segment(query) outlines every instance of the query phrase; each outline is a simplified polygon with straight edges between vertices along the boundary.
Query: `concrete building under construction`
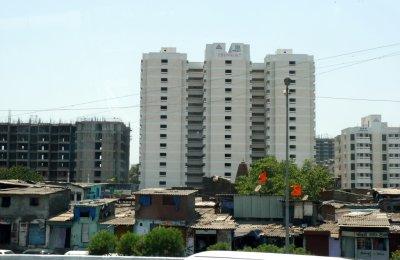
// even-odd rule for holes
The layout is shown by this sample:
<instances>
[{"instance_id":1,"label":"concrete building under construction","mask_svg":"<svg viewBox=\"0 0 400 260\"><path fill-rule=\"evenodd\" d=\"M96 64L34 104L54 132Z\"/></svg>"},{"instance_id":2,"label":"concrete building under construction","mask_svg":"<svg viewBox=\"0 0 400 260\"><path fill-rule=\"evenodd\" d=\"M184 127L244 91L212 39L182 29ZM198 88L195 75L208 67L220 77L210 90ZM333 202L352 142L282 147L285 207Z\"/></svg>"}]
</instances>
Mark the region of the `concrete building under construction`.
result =
<instances>
[{"instance_id":1,"label":"concrete building under construction","mask_svg":"<svg viewBox=\"0 0 400 260\"><path fill-rule=\"evenodd\" d=\"M0 167L7 168L20 165L38 171L46 180L57 181L74 181L107 182L113 179L120 181L126 181L128 177L130 128L123 123L118 121L92 120L79 121L72 123L44 123L39 121L19 122L10 122L0 123Z\"/></svg>"}]
</instances>

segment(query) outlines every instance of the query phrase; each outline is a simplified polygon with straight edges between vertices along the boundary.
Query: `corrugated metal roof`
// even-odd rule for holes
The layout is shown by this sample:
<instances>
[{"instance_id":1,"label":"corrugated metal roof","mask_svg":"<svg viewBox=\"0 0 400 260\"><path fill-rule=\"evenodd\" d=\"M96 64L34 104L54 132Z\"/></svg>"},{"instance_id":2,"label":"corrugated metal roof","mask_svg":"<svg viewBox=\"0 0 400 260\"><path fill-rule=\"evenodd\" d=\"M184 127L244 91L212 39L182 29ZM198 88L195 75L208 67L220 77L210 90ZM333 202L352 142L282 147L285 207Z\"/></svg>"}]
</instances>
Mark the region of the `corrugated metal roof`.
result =
<instances>
[{"instance_id":1,"label":"corrugated metal roof","mask_svg":"<svg viewBox=\"0 0 400 260\"><path fill-rule=\"evenodd\" d=\"M115 209L115 217L114 217L103 222L100 224L107 225L134 225L135 222L134 213L133 207L129 206L117 206Z\"/></svg>"},{"instance_id":2,"label":"corrugated metal roof","mask_svg":"<svg viewBox=\"0 0 400 260\"><path fill-rule=\"evenodd\" d=\"M398 188L374 188L373 190L379 194L382 195L400 195L400 189Z\"/></svg>"},{"instance_id":3,"label":"corrugated metal roof","mask_svg":"<svg viewBox=\"0 0 400 260\"><path fill-rule=\"evenodd\" d=\"M190 226L191 228L196 229L221 230L234 230L236 227L236 223L234 219L228 214L216 214L213 209L196 209L197 213L200 215L193 225Z\"/></svg>"},{"instance_id":4,"label":"corrugated metal roof","mask_svg":"<svg viewBox=\"0 0 400 260\"><path fill-rule=\"evenodd\" d=\"M118 201L118 199L107 198L103 198L101 199L97 199L83 200L76 203L75 206L81 206L94 207L111 203Z\"/></svg>"},{"instance_id":5,"label":"corrugated metal roof","mask_svg":"<svg viewBox=\"0 0 400 260\"><path fill-rule=\"evenodd\" d=\"M65 222L69 221L73 219L73 215L72 211L66 211L68 212L64 212L54 217L49 219L48 221L51 222Z\"/></svg>"},{"instance_id":6,"label":"corrugated metal roof","mask_svg":"<svg viewBox=\"0 0 400 260\"><path fill-rule=\"evenodd\" d=\"M235 231L235 236L239 236L247 234L252 231L259 230L264 236L269 237L285 237L286 234L284 225L280 224L272 223L268 224L239 224ZM303 232L303 228L298 226L291 226L289 232L292 236L298 236L302 234Z\"/></svg>"},{"instance_id":7,"label":"corrugated metal roof","mask_svg":"<svg viewBox=\"0 0 400 260\"><path fill-rule=\"evenodd\" d=\"M390 225L387 214L386 213L370 212L352 212L341 216L338 220L338 225L341 227L389 227Z\"/></svg>"},{"instance_id":8,"label":"corrugated metal roof","mask_svg":"<svg viewBox=\"0 0 400 260\"><path fill-rule=\"evenodd\" d=\"M197 190L173 189L153 188L148 188L150 189L143 189L133 193L136 195L170 195L185 196L194 194L198 191Z\"/></svg>"},{"instance_id":9,"label":"corrugated metal roof","mask_svg":"<svg viewBox=\"0 0 400 260\"><path fill-rule=\"evenodd\" d=\"M330 236L334 238L338 238L339 236L339 227L337 223L333 222L326 222L328 223L324 223L318 226L311 226L304 229L304 231L328 231L330 232Z\"/></svg>"},{"instance_id":10,"label":"corrugated metal roof","mask_svg":"<svg viewBox=\"0 0 400 260\"><path fill-rule=\"evenodd\" d=\"M57 186L45 185L33 185L35 186L23 187L14 188L2 189L0 191L0 195L45 195L54 193L66 190L65 188Z\"/></svg>"}]
</instances>

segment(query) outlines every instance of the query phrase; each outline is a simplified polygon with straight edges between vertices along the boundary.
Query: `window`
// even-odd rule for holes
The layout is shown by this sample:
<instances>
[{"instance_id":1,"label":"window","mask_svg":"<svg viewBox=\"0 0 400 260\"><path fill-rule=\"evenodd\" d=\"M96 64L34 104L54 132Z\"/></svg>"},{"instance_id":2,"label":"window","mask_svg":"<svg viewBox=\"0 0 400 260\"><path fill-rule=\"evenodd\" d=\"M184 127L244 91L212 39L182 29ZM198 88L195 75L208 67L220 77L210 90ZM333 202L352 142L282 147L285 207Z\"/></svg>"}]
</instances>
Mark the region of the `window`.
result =
<instances>
[{"instance_id":1,"label":"window","mask_svg":"<svg viewBox=\"0 0 400 260\"><path fill-rule=\"evenodd\" d=\"M289 93L296 93L296 89L289 89Z\"/></svg>"},{"instance_id":2,"label":"window","mask_svg":"<svg viewBox=\"0 0 400 260\"><path fill-rule=\"evenodd\" d=\"M289 145L289 148L292 149L296 149L296 145Z\"/></svg>"},{"instance_id":3,"label":"window","mask_svg":"<svg viewBox=\"0 0 400 260\"><path fill-rule=\"evenodd\" d=\"M225 65L231 65L232 64L232 60L225 60Z\"/></svg>"},{"instance_id":4,"label":"window","mask_svg":"<svg viewBox=\"0 0 400 260\"><path fill-rule=\"evenodd\" d=\"M160 171L159 174L159 176L163 176L161 177L166 176L166 172L164 171Z\"/></svg>"},{"instance_id":5,"label":"window","mask_svg":"<svg viewBox=\"0 0 400 260\"><path fill-rule=\"evenodd\" d=\"M161 92L167 92L167 87L161 87Z\"/></svg>"},{"instance_id":6,"label":"window","mask_svg":"<svg viewBox=\"0 0 400 260\"><path fill-rule=\"evenodd\" d=\"M171 196L163 195L162 198L162 204L165 205L172 205L176 204L174 202L173 196Z\"/></svg>"},{"instance_id":7,"label":"window","mask_svg":"<svg viewBox=\"0 0 400 260\"><path fill-rule=\"evenodd\" d=\"M82 198L82 194L80 192L76 193L77 195L77 201L80 201Z\"/></svg>"},{"instance_id":8,"label":"window","mask_svg":"<svg viewBox=\"0 0 400 260\"><path fill-rule=\"evenodd\" d=\"M167 106L160 106L160 109L163 111L167 110Z\"/></svg>"},{"instance_id":9,"label":"window","mask_svg":"<svg viewBox=\"0 0 400 260\"><path fill-rule=\"evenodd\" d=\"M164 82L168 82L168 79L166 78L161 78L161 82L166 83Z\"/></svg>"},{"instance_id":10,"label":"window","mask_svg":"<svg viewBox=\"0 0 400 260\"><path fill-rule=\"evenodd\" d=\"M386 154L382 154L382 161L386 161L387 159L387 155Z\"/></svg>"},{"instance_id":11,"label":"window","mask_svg":"<svg viewBox=\"0 0 400 260\"><path fill-rule=\"evenodd\" d=\"M289 155L290 159L295 159L296 157L296 155L292 154Z\"/></svg>"},{"instance_id":12,"label":"window","mask_svg":"<svg viewBox=\"0 0 400 260\"><path fill-rule=\"evenodd\" d=\"M225 102L229 103L233 100L232 99L231 97L225 97Z\"/></svg>"},{"instance_id":13,"label":"window","mask_svg":"<svg viewBox=\"0 0 400 260\"><path fill-rule=\"evenodd\" d=\"M1 200L1 207L10 207L11 201L11 197L2 197Z\"/></svg>"},{"instance_id":14,"label":"window","mask_svg":"<svg viewBox=\"0 0 400 260\"><path fill-rule=\"evenodd\" d=\"M382 141L386 141L386 135L382 135Z\"/></svg>"},{"instance_id":15,"label":"window","mask_svg":"<svg viewBox=\"0 0 400 260\"><path fill-rule=\"evenodd\" d=\"M163 153L160 153L160 157L166 157L167 154L165 152L161 152Z\"/></svg>"},{"instance_id":16,"label":"window","mask_svg":"<svg viewBox=\"0 0 400 260\"><path fill-rule=\"evenodd\" d=\"M355 164L353 162L351 165L351 170L355 170Z\"/></svg>"},{"instance_id":17,"label":"window","mask_svg":"<svg viewBox=\"0 0 400 260\"><path fill-rule=\"evenodd\" d=\"M225 167L231 167L231 163L225 163Z\"/></svg>"},{"instance_id":18,"label":"window","mask_svg":"<svg viewBox=\"0 0 400 260\"><path fill-rule=\"evenodd\" d=\"M160 143L160 148L166 148L167 146L167 144L165 143Z\"/></svg>"},{"instance_id":19,"label":"window","mask_svg":"<svg viewBox=\"0 0 400 260\"><path fill-rule=\"evenodd\" d=\"M168 73L168 69L164 68L162 68L161 71L162 74L164 74Z\"/></svg>"},{"instance_id":20,"label":"window","mask_svg":"<svg viewBox=\"0 0 400 260\"><path fill-rule=\"evenodd\" d=\"M382 151L386 151L387 149L387 145L386 144L382 144Z\"/></svg>"},{"instance_id":21,"label":"window","mask_svg":"<svg viewBox=\"0 0 400 260\"><path fill-rule=\"evenodd\" d=\"M290 125L289 130L296 130L296 126L291 126Z\"/></svg>"},{"instance_id":22,"label":"window","mask_svg":"<svg viewBox=\"0 0 400 260\"><path fill-rule=\"evenodd\" d=\"M228 69L226 71L225 69L225 74L229 74L228 75L232 74L232 70Z\"/></svg>"},{"instance_id":23,"label":"window","mask_svg":"<svg viewBox=\"0 0 400 260\"><path fill-rule=\"evenodd\" d=\"M161 99L161 101L167 101L167 97L166 96L162 96Z\"/></svg>"},{"instance_id":24,"label":"window","mask_svg":"<svg viewBox=\"0 0 400 260\"><path fill-rule=\"evenodd\" d=\"M296 136L289 136L289 139L292 140L296 140Z\"/></svg>"},{"instance_id":25,"label":"window","mask_svg":"<svg viewBox=\"0 0 400 260\"><path fill-rule=\"evenodd\" d=\"M168 59L161 59L161 64L168 64Z\"/></svg>"},{"instance_id":26,"label":"window","mask_svg":"<svg viewBox=\"0 0 400 260\"><path fill-rule=\"evenodd\" d=\"M159 186L166 186L166 181L159 181Z\"/></svg>"},{"instance_id":27,"label":"window","mask_svg":"<svg viewBox=\"0 0 400 260\"><path fill-rule=\"evenodd\" d=\"M293 65L292 66L296 65L296 61L289 61L289 65Z\"/></svg>"},{"instance_id":28,"label":"window","mask_svg":"<svg viewBox=\"0 0 400 260\"><path fill-rule=\"evenodd\" d=\"M355 149L355 145L354 144L350 144L350 150L354 151Z\"/></svg>"},{"instance_id":29,"label":"window","mask_svg":"<svg viewBox=\"0 0 400 260\"><path fill-rule=\"evenodd\" d=\"M296 108L289 108L290 113L291 112L295 112L296 110Z\"/></svg>"},{"instance_id":30,"label":"window","mask_svg":"<svg viewBox=\"0 0 400 260\"><path fill-rule=\"evenodd\" d=\"M294 70L289 70L289 75L295 75L296 73L296 71Z\"/></svg>"},{"instance_id":31,"label":"window","mask_svg":"<svg viewBox=\"0 0 400 260\"><path fill-rule=\"evenodd\" d=\"M167 138L167 134L160 134L160 139L163 139Z\"/></svg>"},{"instance_id":32,"label":"window","mask_svg":"<svg viewBox=\"0 0 400 260\"><path fill-rule=\"evenodd\" d=\"M89 225L90 224L84 223L82 225L81 233L81 237L82 243L88 243L89 241Z\"/></svg>"},{"instance_id":33,"label":"window","mask_svg":"<svg viewBox=\"0 0 400 260\"><path fill-rule=\"evenodd\" d=\"M232 92L232 89L230 88L225 88L225 92L230 93L228 92Z\"/></svg>"},{"instance_id":34,"label":"window","mask_svg":"<svg viewBox=\"0 0 400 260\"><path fill-rule=\"evenodd\" d=\"M30 200L30 206L38 206L39 204L39 198L35 197L31 197Z\"/></svg>"},{"instance_id":35,"label":"window","mask_svg":"<svg viewBox=\"0 0 400 260\"><path fill-rule=\"evenodd\" d=\"M165 124L161 124L160 127L160 129L167 129L167 125Z\"/></svg>"},{"instance_id":36,"label":"window","mask_svg":"<svg viewBox=\"0 0 400 260\"><path fill-rule=\"evenodd\" d=\"M225 135L225 139L231 139L231 135Z\"/></svg>"},{"instance_id":37,"label":"window","mask_svg":"<svg viewBox=\"0 0 400 260\"><path fill-rule=\"evenodd\" d=\"M351 154L351 160L355 160L355 154L353 154L355 153Z\"/></svg>"},{"instance_id":38,"label":"window","mask_svg":"<svg viewBox=\"0 0 400 260\"><path fill-rule=\"evenodd\" d=\"M226 177L231 177L231 173L229 172L225 172L224 175Z\"/></svg>"},{"instance_id":39,"label":"window","mask_svg":"<svg viewBox=\"0 0 400 260\"><path fill-rule=\"evenodd\" d=\"M231 119L231 116L225 116L225 120L228 121L232 120Z\"/></svg>"},{"instance_id":40,"label":"window","mask_svg":"<svg viewBox=\"0 0 400 260\"><path fill-rule=\"evenodd\" d=\"M296 98L289 98L289 102L294 103L296 102Z\"/></svg>"},{"instance_id":41,"label":"window","mask_svg":"<svg viewBox=\"0 0 400 260\"><path fill-rule=\"evenodd\" d=\"M225 79L225 83L227 84L231 84L232 83L232 79Z\"/></svg>"},{"instance_id":42,"label":"window","mask_svg":"<svg viewBox=\"0 0 400 260\"><path fill-rule=\"evenodd\" d=\"M231 158L231 154L230 153L226 153L225 156L225 158Z\"/></svg>"},{"instance_id":43,"label":"window","mask_svg":"<svg viewBox=\"0 0 400 260\"><path fill-rule=\"evenodd\" d=\"M232 148L231 147L231 144L225 144L225 148L228 149Z\"/></svg>"},{"instance_id":44,"label":"window","mask_svg":"<svg viewBox=\"0 0 400 260\"><path fill-rule=\"evenodd\" d=\"M355 140L355 135L354 134L350 134L350 139L351 141Z\"/></svg>"},{"instance_id":45,"label":"window","mask_svg":"<svg viewBox=\"0 0 400 260\"><path fill-rule=\"evenodd\" d=\"M232 110L232 108L230 107L225 107L225 112L231 112Z\"/></svg>"},{"instance_id":46,"label":"window","mask_svg":"<svg viewBox=\"0 0 400 260\"><path fill-rule=\"evenodd\" d=\"M167 119L167 115L160 115L160 119Z\"/></svg>"},{"instance_id":47,"label":"window","mask_svg":"<svg viewBox=\"0 0 400 260\"><path fill-rule=\"evenodd\" d=\"M160 161L159 166L165 167L166 166L166 162L161 162Z\"/></svg>"},{"instance_id":48,"label":"window","mask_svg":"<svg viewBox=\"0 0 400 260\"><path fill-rule=\"evenodd\" d=\"M225 130L231 130L232 127L229 125L225 125Z\"/></svg>"},{"instance_id":49,"label":"window","mask_svg":"<svg viewBox=\"0 0 400 260\"><path fill-rule=\"evenodd\" d=\"M387 164L382 164L382 170L386 171L387 169Z\"/></svg>"},{"instance_id":50,"label":"window","mask_svg":"<svg viewBox=\"0 0 400 260\"><path fill-rule=\"evenodd\" d=\"M291 121L295 121L296 119L296 117L289 117L290 122Z\"/></svg>"}]
</instances>

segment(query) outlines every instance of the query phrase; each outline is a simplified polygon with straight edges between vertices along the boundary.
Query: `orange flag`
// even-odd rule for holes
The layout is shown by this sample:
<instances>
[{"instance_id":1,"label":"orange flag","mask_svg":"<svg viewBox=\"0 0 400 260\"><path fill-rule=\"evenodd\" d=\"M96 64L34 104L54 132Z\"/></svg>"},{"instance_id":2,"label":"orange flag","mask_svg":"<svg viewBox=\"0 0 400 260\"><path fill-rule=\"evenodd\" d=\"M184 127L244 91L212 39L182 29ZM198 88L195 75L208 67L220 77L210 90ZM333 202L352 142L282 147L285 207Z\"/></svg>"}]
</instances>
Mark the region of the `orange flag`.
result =
<instances>
[{"instance_id":1,"label":"orange flag","mask_svg":"<svg viewBox=\"0 0 400 260\"><path fill-rule=\"evenodd\" d=\"M259 174L258 179L258 183L262 185L266 183L268 180L268 173L265 171L263 171Z\"/></svg>"},{"instance_id":2,"label":"orange flag","mask_svg":"<svg viewBox=\"0 0 400 260\"><path fill-rule=\"evenodd\" d=\"M291 196L294 197L300 197L302 194L302 188L300 184L296 184L292 186Z\"/></svg>"}]
</instances>

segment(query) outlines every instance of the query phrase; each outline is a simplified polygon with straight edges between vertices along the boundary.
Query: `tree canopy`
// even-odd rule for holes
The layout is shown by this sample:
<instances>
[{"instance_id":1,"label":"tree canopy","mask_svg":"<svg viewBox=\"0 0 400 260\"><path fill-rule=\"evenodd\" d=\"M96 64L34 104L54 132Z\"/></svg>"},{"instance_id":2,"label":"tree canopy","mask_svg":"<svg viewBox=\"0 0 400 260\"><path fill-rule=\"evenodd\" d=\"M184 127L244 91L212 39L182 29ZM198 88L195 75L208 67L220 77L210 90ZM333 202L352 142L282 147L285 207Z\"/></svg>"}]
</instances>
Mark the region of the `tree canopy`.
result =
<instances>
[{"instance_id":1,"label":"tree canopy","mask_svg":"<svg viewBox=\"0 0 400 260\"><path fill-rule=\"evenodd\" d=\"M182 234L178 229L174 228L156 227L149 232L144 238L143 245L143 255L148 256L168 256L173 257L182 256L184 252L184 242Z\"/></svg>"},{"instance_id":2,"label":"tree canopy","mask_svg":"<svg viewBox=\"0 0 400 260\"><path fill-rule=\"evenodd\" d=\"M92 237L88 246L89 254L92 255L102 255L109 254L115 252L115 249L117 244L117 240L114 234L111 233L105 230L102 230L97 233Z\"/></svg>"},{"instance_id":3,"label":"tree canopy","mask_svg":"<svg viewBox=\"0 0 400 260\"><path fill-rule=\"evenodd\" d=\"M273 195L284 195L285 189L285 161L279 161L274 157L267 157L255 162L251 167L249 175L239 177L235 184L236 189L239 194L246 195L256 194ZM291 186L296 184L300 184L304 195L308 195L309 199L314 200L319 198L319 193L325 189L333 188L333 179L330 173L325 168L310 161L305 161L302 167L300 169L293 161L289 161L289 185ZM260 190L258 192L254 191L258 184L258 176L262 171L266 171L268 174L268 179L266 183L262 185Z\"/></svg>"},{"instance_id":4,"label":"tree canopy","mask_svg":"<svg viewBox=\"0 0 400 260\"><path fill-rule=\"evenodd\" d=\"M7 168L0 168L0 180L12 180L10 179L17 180L39 182L43 181L43 179L42 175L41 175L35 171L25 167L21 166L13 166L15 167Z\"/></svg>"}]
</instances>

